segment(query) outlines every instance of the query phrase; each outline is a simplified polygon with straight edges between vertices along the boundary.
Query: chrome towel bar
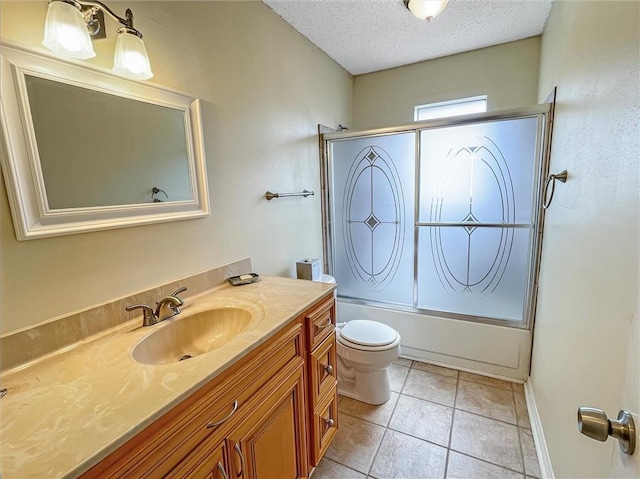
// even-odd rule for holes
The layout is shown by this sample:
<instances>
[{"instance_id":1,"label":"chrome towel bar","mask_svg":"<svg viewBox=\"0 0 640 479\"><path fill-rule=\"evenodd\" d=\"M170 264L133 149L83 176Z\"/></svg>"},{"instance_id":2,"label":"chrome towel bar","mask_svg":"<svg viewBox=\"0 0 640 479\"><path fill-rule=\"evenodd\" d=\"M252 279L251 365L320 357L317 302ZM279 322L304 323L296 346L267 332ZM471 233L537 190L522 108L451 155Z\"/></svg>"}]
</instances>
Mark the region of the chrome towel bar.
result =
<instances>
[{"instance_id":1,"label":"chrome towel bar","mask_svg":"<svg viewBox=\"0 0 640 479\"><path fill-rule=\"evenodd\" d=\"M310 196L316 194L312 191L304 190L302 192L290 193L275 193L268 191L265 193L265 197L267 200L271 200L274 198L290 197L301 196L305 197Z\"/></svg>"}]
</instances>

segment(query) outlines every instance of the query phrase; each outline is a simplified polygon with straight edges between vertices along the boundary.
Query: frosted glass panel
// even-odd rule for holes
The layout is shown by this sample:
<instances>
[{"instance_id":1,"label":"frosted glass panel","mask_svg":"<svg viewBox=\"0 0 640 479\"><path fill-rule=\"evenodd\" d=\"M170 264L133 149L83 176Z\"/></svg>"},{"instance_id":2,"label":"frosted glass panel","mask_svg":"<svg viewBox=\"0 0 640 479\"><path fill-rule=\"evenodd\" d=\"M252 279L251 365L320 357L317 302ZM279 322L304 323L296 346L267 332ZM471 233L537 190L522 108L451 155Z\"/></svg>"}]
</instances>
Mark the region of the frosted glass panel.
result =
<instances>
[{"instance_id":1,"label":"frosted glass panel","mask_svg":"<svg viewBox=\"0 0 640 479\"><path fill-rule=\"evenodd\" d=\"M385 136L333 141L329 144L332 194L333 242L334 250L332 271L337 280L340 296L364 299L413 306L413 267L415 155L415 132Z\"/></svg>"},{"instance_id":2,"label":"frosted glass panel","mask_svg":"<svg viewBox=\"0 0 640 479\"><path fill-rule=\"evenodd\" d=\"M531 244L531 229L526 228L450 227L419 227L418 308L431 310L516 321L522 321L525 309L526 292Z\"/></svg>"},{"instance_id":3,"label":"frosted glass panel","mask_svg":"<svg viewBox=\"0 0 640 479\"><path fill-rule=\"evenodd\" d=\"M430 129L421 132L420 185L420 222L468 223L532 223L532 203L535 175L537 168L536 153L538 118L533 117L480 123L468 125Z\"/></svg>"}]
</instances>

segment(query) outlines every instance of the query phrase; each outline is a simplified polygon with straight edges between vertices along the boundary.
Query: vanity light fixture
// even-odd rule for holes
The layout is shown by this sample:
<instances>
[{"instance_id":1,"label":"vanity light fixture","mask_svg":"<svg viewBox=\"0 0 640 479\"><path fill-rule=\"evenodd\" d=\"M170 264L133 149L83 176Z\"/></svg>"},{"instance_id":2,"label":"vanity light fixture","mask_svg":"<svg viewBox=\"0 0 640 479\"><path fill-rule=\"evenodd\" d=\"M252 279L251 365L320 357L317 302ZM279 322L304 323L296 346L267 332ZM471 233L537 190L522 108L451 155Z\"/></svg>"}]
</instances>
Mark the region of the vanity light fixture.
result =
<instances>
[{"instance_id":1,"label":"vanity light fixture","mask_svg":"<svg viewBox=\"0 0 640 479\"><path fill-rule=\"evenodd\" d=\"M406 7L408 9L418 18L429 22L443 11L447 5L449 0L403 0Z\"/></svg>"},{"instance_id":2,"label":"vanity light fixture","mask_svg":"<svg viewBox=\"0 0 640 479\"><path fill-rule=\"evenodd\" d=\"M142 34L133 27L133 15L130 9L126 10L124 18L118 16L108 7L99 1L91 0L49 0L48 10L45 23L45 36L42 44L55 53L79 59L88 59L96 56L91 43L91 37L100 33L103 28L104 12L123 25L117 31L118 35L115 50L113 71L119 75L138 80L146 80L153 76L148 57L142 38Z\"/></svg>"}]
</instances>

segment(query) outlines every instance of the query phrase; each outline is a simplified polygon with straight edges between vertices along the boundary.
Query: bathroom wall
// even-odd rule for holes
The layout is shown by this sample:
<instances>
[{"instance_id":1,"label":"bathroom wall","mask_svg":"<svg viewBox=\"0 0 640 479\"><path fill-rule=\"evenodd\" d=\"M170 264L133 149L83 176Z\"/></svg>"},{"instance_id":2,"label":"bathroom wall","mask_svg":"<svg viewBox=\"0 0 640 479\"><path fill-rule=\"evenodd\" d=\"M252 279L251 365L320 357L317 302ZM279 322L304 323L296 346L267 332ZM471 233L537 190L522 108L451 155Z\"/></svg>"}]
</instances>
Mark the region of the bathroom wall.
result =
<instances>
[{"instance_id":1,"label":"bathroom wall","mask_svg":"<svg viewBox=\"0 0 640 479\"><path fill-rule=\"evenodd\" d=\"M567 184L557 186L555 197L546 217L531 373L531 382L555 477L566 478L640 477L640 455L624 456L615 441L597 442L577 433L576 409L580 406L600 407L615 418L620 409L630 409L640 420L640 403L638 351L639 245L639 145L638 114L640 102L639 45L639 2L572 2L555 0L542 39L539 100L544 100L551 89L557 85L557 105L551 157L551 171L569 170Z\"/></svg>"},{"instance_id":2,"label":"bathroom wall","mask_svg":"<svg viewBox=\"0 0 640 479\"><path fill-rule=\"evenodd\" d=\"M354 124L348 126L361 129L408 124L414 121L414 107L418 105L487 94L488 110L498 110L536 104L540 47L540 36L526 39L373 73L356 76L354 84Z\"/></svg>"},{"instance_id":3,"label":"bathroom wall","mask_svg":"<svg viewBox=\"0 0 640 479\"><path fill-rule=\"evenodd\" d=\"M203 103L204 130L212 215L202 219L19 242L15 239L4 183L0 182L1 262L1 332L7 333L74 311L159 285L240 258L252 256L254 270L260 274L295 275L295 261L309 255L321 256L320 196L265 201L265 191L287 192L305 189L319 191L317 123L333 126L351 123L353 77L260 2L135 2L128 4L115 2L109 6L122 15L126 6L133 10L136 27L142 31L155 75L153 82L200 96ZM47 1L31 2L2 1L0 30L4 39L41 49ZM91 62L111 68L116 24L108 20L109 38L95 43L97 57Z\"/></svg>"}]
</instances>

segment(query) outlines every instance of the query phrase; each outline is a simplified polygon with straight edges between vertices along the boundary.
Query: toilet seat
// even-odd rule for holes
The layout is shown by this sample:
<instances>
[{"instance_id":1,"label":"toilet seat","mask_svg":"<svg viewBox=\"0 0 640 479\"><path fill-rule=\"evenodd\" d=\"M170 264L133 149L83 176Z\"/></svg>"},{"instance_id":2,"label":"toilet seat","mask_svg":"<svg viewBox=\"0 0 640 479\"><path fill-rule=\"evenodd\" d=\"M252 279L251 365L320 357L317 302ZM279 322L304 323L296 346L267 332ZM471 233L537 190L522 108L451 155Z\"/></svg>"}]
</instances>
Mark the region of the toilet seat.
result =
<instances>
[{"instance_id":1,"label":"toilet seat","mask_svg":"<svg viewBox=\"0 0 640 479\"><path fill-rule=\"evenodd\" d=\"M382 351L394 348L400 341L399 334L393 328L378 322L366 320L354 320L347 323L342 327L336 339L346 347L364 351Z\"/></svg>"}]
</instances>

